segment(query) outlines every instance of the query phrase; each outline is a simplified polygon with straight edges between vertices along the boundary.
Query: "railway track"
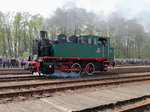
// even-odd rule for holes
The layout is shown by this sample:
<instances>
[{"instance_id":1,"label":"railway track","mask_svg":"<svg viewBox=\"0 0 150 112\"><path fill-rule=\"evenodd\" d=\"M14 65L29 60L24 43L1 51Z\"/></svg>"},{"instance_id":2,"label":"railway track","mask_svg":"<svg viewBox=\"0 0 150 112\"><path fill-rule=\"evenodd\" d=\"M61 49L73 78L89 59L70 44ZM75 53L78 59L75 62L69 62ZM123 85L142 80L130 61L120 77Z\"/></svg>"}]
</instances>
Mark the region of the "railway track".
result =
<instances>
[{"instance_id":1,"label":"railway track","mask_svg":"<svg viewBox=\"0 0 150 112\"><path fill-rule=\"evenodd\" d=\"M114 69L109 69L109 72L104 72L106 73L99 72L96 74L94 75L101 74L109 75L112 74L120 74L127 73L131 73L138 72L136 73L143 72L150 72L150 66L122 66L124 67L120 66L122 67L117 67ZM25 70L22 68L0 68L0 75L11 75L9 74L13 75L28 74L33 74L29 71Z\"/></svg>"},{"instance_id":2,"label":"railway track","mask_svg":"<svg viewBox=\"0 0 150 112\"><path fill-rule=\"evenodd\" d=\"M146 112L146 110L150 110L150 103L143 103L145 104L141 104L134 106L123 109L118 110L117 112L144 112L144 109ZM147 112L148 112L149 111L147 111Z\"/></svg>"},{"instance_id":3,"label":"railway track","mask_svg":"<svg viewBox=\"0 0 150 112\"><path fill-rule=\"evenodd\" d=\"M89 79L70 80L66 81L56 81L47 83L29 84L19 85L5 86L1 86L0 89L0 97L1 99L6 98L14 98L20 96L24 96L41 95L47 93L47 94L51 94L57 92L63 92L67 90L75 90L82 89L86 88L97 87L114 86L118 86L120 84L126 84L135 82L150 81L150 75L147 75L143 76L139 76L125 77L111 78Z\"/></svg>"},{"instance_id":4,"label":"railway track","mask_svg":"<svg viewBox=\"0 0 150 112\"><path fill-rule=\"evenodd\" d=\"M31 76L27 75L28 76L24 76L12 77L0 77L0 82L7 82L20 81L25 81L38 80L47 79L47 77L36 76L32 76L31 74Z\"/></svg>"},{"instance_id":5,"label":"railway track","mask_svg":"<svg viewBox=\"0 0 150 112\"><path fill-rule=\"evenodd\" d=\"M7 82L22 81L30 81L34 80L45 79L45 77L41 77L35 76L37 77L30 75L32 76L24 76L25 74L29 74L27 75L32 74L28 71L26 71L22 69L18 68L12 68L6 69L6 68L4 69L0 69L0 82ZM141 67L140 69L138 65L138 69L136 65L134 69L132 65L131 69L130 66L128 69L127 67L121 68L112 69L108 72L95 73L97 74L94 75L89 77L101 76L99 75L103 76L104 74L105 76L110 75L128 73L145 72L149 71L150 73L150 66L143 67L142 65L142 69ZM55 78L53 77L49 77L49 79L51 78ZM85 76L88 77L90 76Z\"/></svg>"},{"instance_id":6,"label":"railway track","mask_svg":"<svg viewBox=\"0 0 150 112\"><path fill-rule=\"evenodd\" d=\"M150 95L145 95L143 96L131 99L120 101L113 104L103 105L98 106L93 108L91 108L79 111L80 112L149 112L150 110L150 101L149 103L150 99Z\"/></svg>"},{"instance_id":7,"label":"railway track","mask_svg":"<svg viewBox=\"0 0 150 112\"><path fill-rule=\"evenodd\" d=\"M72 80L55 81L56 80L52 81L50 79L50 82L42 83L33 83L32 85L32 83L20 85L14 85L4 86L0 86L0 90L5 89L16 89L25 88L29 88L34 87L34 88L42 86L50 86L57 85L70 84L83 83L87 83L98 82L102 85L104 84L101 82L105 82L109 81L109 82L113 81L117 81L122 80L127 81L125 80L130 81L127 79L131 79L136 78L135 80L139 80L138 81L142 79L143 80L149 80L150 76L150 75L144 75L140 76L142 75L138 75L136 76L127 76L121 77L123 76L118 77L106 78L97 78L81 79L74 80L70 79ZM29 76L34 79L35 78L39 79L39 77L38 76L34 77L35 76ZM42 77L43 79L47 79L46 77ZM116 83L118 82L113 82ZM19 76L18 78L20 78Z\"/></svg>"},{"instance_id":8,"label":"railway track","mask_svg":"<svg viewBox=\"0 0 150 112\"><path fill-rule=\"evenodd\" d=\"M1 75L0 78L0 82L7 82L22 81L28 81L37 80L48 79L46 80L55 79L60 79L60 80L64 78L58 78L51 76L40 76L36 75L36 77L34 74L34 76L30 74L26 74L24 75L20 74L19 77L17 74L16 76L12 75L8 75L4 76L6 75ZM102 75L100 76L95 76L87 77L89 76L85 77L82 77L80 78L84 80L89 78L91 81L92 77L94 81L95 80L97 79L98 81L101 77L101 80L110 79L116 79L114 78L119 79L119 76L113 75L112 76L106 75ZM131 76L127 77L127 76L124 78L137 77L142 77L140 76ZM66 78L69 80L73 79L73 80L76 78ZM148 75L147 74L147 72L146 75L143 75L143 77L145 76L150 76ZM88 79L87 81L89 81ZM109 77L111 78L108 78Z\"/></svg>"}]
</instances>

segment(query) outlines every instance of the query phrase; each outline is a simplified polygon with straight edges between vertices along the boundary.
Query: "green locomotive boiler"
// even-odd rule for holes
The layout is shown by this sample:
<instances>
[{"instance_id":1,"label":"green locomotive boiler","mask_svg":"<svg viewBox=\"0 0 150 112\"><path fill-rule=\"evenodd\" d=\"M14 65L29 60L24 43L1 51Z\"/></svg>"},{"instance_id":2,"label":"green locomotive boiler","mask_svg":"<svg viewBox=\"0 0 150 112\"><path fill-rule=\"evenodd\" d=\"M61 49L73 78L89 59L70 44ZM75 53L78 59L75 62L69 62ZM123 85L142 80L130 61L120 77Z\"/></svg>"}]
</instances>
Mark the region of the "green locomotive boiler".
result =
<instances>
[{"instance_id":1,"label":"green locomotive boiler","mask_svg":"<svg viewBox=\"0 0 150 112\"><path fill-rule=\"evenodd\" d=\"M28 68L33 72L37 72L40 74L49 74L54 73L56 69L65 72L73 72L79 74L83 74L92 75L97 71L107 71L109 66L113 66L114 64L114 49L111 47L110 42L110 38L106 37L95 36L91 35L77 36L74 35L69 37L63 34L58 35L57 40L51 40L47 39L47 32L41 30L40 34L40 38L33 41L33 52L34 60L29 60L28 63Z\"/></svg>"}]
</instances>

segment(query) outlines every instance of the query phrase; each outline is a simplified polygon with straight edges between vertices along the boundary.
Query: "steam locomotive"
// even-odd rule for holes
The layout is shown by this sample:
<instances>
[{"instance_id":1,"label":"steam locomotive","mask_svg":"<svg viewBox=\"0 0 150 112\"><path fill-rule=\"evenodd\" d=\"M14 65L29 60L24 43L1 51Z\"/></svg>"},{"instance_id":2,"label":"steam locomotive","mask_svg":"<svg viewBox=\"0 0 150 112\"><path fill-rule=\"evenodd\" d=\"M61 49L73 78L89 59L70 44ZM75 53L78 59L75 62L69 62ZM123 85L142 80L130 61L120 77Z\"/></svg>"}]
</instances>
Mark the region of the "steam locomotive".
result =
<instances>
[{"instance_id":1,"label":"steam locomotive","mask_svg":"<svg viewBox=\"0 0 150 112\"><path fill-rule=\"evenodd\" d=\"M60 34L57 36L57 40L49 40L47 36L47 32L45 31L40 31L40 38L35 39L33 42L33 55L29 57L28 64L27 62L28 69L30 69L33 73L35 72L39 74L39 75L44 74L51 74L55 72L57 70L59 70L63 72L80 74L80 75L84 74L88 75L92 75L97 71L107 71L109 66L113 66L114 64L114 49L111 47L110 42L110 38L90 35L77 36L73 35L68 37L64 34Z\"/></svg>"}]
</instances>

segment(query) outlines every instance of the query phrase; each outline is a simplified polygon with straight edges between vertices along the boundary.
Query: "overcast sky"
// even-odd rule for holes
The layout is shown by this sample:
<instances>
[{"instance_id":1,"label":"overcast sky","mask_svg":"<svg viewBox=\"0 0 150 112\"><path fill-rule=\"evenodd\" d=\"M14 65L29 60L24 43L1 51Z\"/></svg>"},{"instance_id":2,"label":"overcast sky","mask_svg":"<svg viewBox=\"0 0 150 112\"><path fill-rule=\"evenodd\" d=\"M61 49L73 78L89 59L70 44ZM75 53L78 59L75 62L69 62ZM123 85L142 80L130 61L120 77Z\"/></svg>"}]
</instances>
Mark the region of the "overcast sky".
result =
<instances>
[{"instance_id":1,"label":"overcast sky","mask_svg":"<svg viewBox=\"0 0 150 112\"><path fill-rule=\"evenodd\" d=\"M70 8L74 7L83 8L87 9L88 11L92 11L96 13L104 12L102 13L107 14L117 11L121 12L124 16L131 18L137 15L142 12L149 13L150 11L150 0L0 0L0 11L4 12L19 12L17 11L24 12L28 12L32 14L36 14L38 13L44 16L45 17L49 17L58 7L63 8Z\"/></svg>"}]
</instances>

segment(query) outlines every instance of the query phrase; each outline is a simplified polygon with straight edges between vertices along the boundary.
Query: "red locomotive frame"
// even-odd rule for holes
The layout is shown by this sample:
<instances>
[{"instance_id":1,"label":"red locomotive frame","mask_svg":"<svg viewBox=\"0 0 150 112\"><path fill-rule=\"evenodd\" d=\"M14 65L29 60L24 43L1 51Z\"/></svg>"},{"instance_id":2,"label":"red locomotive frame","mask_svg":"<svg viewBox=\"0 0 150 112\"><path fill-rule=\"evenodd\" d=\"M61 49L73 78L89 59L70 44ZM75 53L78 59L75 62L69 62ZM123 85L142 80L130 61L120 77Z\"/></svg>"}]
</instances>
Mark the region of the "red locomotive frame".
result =
<instances>
[{"instance_id":1,"label":"red locomotive frame","mask_svg":"<svg viewBox=\"0 0 150 112\"><path fill-rule=\"evenodd\" d=\"M29 67L31 71L40 73L41 70L42 72L44 68L46 72L47 71L54 69L58 69L63 72L72 72L79 73L79 74L83 72L83 71L87 73L88 75L92 75L96 72L94 71L106 71L108 70L108 66L113 66L114 61L108 61L108 58L98 58L90 57L92 58L88 57L57 57L46 56L42 57L40 61L29 61L29 65L30 65ZM43 63L47 63L49 62L48 66L46 66L46 67L41 64ZM58 64L55 64L56 63Z\"/></svg>"}]
</instances>

